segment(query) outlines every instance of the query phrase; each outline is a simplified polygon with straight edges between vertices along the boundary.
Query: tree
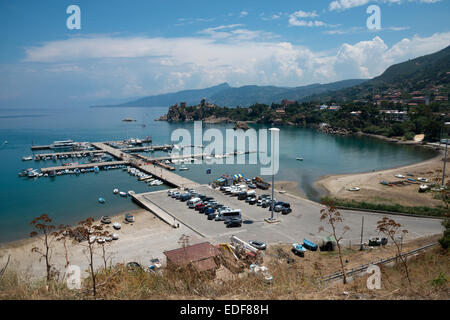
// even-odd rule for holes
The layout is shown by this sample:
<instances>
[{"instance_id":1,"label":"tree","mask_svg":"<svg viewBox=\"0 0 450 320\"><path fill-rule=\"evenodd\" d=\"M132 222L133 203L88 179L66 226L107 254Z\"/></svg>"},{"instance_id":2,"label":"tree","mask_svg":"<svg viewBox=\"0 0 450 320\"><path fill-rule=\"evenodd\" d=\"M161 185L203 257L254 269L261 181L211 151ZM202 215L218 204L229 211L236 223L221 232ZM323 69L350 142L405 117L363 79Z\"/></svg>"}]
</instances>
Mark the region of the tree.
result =
<instances>
[{"instance_id":1,"label":"tree","mask_svg":"<svg viewBox=\"0 0 450 320\"><path fill-rule=\"evenodd\" d=\"M94 299L97 295L97 285L96 280L97 272L94 268L95 261L94 260L94 255L97 248L105 242L104 237L111 237L111 234L104 228L108 228L108 226L98 225L94 224L94 218L89 218L85 220L80 222L79 222L77 226L70 230L70 236L74 241L74 242L79 244L85 246L84 254L85 254L89 264L89 271L91 276L92 282L92 288ZM86 244L83 242L86 241Z\"/></svg>"},{"instance_id":2,"label":"tree","mask_svg":"<svg viewBox=\"0 0 450 320\"><path fill-rule=\"evenodd\" d=\"M346 274L343 260L342 255L341 245L340 243L343 238L343 236L350 228L344 225L342 233L338 237L337 227L343 222L343 218L342 218L340 213L335 206L331 203L326 203L326 207L320 211L321 214L320 221L324 221L331 226L331 231L327 231L335 238L338 249L339 257L342 271L343 275L343 283L346 284L347 282ZM319 232L320 232L325 230L323 226L319 227Z\"/></svg>"},{"instance_id":3,"label":"tree","mask_svg":"<svg viewBox=\"0 0 450 320\"><path fill-rule=\"evenodd\" d=\"M400 259L403 265L405 270L405 274L409 284L411 284L407 262L407 257L402 255L402 249L398 241L399 236L403 240L403 236L409 232L405 229L401 230L400 231L401 225L394 220L384 217L379 221L377 223L377 230L382 233L388 236L395 245L397 249L397 255ZM401 237L399 234L401 231Z\"/></svg>"},{"instance_id":4,"label":"tree","mask_svg":"<svg viewBox=\"0 0 450 320\"><path fill-rule=\"evenodd\" d=\"M53 243L57 236L57 232L55 232L56 226L51 224L52 220L47 214L42 214L42 215L33 219L29 224L33 225L36 231L30 232L30 237L35 237L42 241L44 248L40 248L35 246L30 250L35 253L36 253L40 256L39 261L44 258L46 265L46 278L48 283L51 280L55 272L52 268L51 262Z\"/></svg>"}]
</instances>

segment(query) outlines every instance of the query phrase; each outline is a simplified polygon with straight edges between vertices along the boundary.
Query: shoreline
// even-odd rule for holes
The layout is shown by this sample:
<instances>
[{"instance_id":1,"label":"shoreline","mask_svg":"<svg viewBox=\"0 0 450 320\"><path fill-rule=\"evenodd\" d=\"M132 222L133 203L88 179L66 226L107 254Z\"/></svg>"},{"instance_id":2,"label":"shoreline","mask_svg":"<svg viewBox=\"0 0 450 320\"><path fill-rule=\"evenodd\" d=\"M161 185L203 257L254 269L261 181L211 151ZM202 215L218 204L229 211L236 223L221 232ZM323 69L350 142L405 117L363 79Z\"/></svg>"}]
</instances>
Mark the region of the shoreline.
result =
<instances>
[{"instance_id":1,"label":"shoreline","mask_svg":"<svg viewBox=\"0 0 450 320\"><path fill-rule=\"evenodd\" d=\"M390 187L380 184L381 180L390 181L400 181L408 178L407 173L412 174L412 178L423 177L427 178L430 182L442 175L443 158L443 152L441 149L436 156L430 159L413 164L375 171L345 174L331 175L325 175L317 179L314 183L314 187L320 190L324 191L324 195L347 200L364 201L369 201L377 203L392 204L399 204L405 206L430 206L435 207L439 205L442 201L430 198L426 193L419 193L417 184ZM352 192L347 189L350 187L359 187L361 191L356 191ZM404 179L397 178L394 174L401 174L406 175ZM447 173L446 178L450 175Z\"/></svg>"}]
</instances>

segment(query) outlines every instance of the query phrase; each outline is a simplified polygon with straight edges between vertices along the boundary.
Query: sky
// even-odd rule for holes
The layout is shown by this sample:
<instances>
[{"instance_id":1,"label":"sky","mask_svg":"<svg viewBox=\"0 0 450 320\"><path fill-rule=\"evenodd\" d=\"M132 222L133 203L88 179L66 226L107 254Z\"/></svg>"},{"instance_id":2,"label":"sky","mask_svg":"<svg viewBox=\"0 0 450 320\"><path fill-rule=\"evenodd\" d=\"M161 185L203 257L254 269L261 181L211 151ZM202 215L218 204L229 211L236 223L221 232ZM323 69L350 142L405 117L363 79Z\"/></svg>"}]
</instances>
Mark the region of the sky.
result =
<instances>
[{"instance_id":1,"label":"sky","mask_svg":"<svg viewBox=\"0 0 450 320\"><path fill-rule=\"evenodd\" d=\"M270 85L294 87L315 83L325 83L354 78L371 78L379 75L390 65L440 50L450 45L450 0L326 0L306 1L302 0L216 1L193 0L187 1L119 0L2 0L0 4L0 108L69 107L122 102L145 96L189 89L200 89L225 82L234 87L246 85ZM68 29L67 21L74 13L67 8L76 4L80 10L80 29ZM378 29L369 28L367 21L374 13L367 8L374 5L379 8L380 24Z\"/></svg>"}]
</instances>

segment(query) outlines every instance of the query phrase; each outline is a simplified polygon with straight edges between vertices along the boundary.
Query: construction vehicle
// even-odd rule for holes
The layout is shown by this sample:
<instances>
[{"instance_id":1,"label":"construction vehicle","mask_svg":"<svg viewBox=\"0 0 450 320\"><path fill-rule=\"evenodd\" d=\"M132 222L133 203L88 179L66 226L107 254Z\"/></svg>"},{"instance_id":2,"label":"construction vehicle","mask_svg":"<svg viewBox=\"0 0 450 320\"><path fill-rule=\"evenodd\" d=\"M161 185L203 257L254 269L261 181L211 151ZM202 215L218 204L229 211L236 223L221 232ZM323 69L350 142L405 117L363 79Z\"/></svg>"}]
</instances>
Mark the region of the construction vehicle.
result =
<instances>
[{"instance_id":1,"label":"construction vehicle","mask_svg":"<svg viewBox=\"0 0 450 320\"><path fill-rule=\"evenodd\" d=\"M258 176L252 179L254 183L259 188L265 190L269 189L270 185L271 186L269 183L262 181L264 180L260 177Z\"/></svg>"}]
</instances>

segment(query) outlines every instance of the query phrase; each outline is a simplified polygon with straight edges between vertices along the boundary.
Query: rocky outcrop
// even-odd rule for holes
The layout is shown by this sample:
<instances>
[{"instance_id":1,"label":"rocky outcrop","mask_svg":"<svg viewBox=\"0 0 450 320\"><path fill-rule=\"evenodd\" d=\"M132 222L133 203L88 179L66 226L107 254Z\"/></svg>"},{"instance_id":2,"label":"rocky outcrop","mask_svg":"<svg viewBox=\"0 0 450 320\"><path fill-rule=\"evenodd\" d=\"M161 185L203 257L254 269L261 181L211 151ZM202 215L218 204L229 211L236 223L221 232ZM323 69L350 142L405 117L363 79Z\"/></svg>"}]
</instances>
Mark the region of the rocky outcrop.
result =
<instances>
[{"instance_id":1,"label":"rocky outcrop","mask_svg":"<svg viewBox=\"0 0 450 320\"><path fill-rule=\"evenodd\" d=\"M318 131L323 132L328 134L341 135L346 136L352 134L352 133L350 130L342 128L334 128L328 124L326 123L321 123L318 128Z\"/></svg>"},{"instance_id":2,"label":"rocky outcrop","mask_svg":"<svg viewBox=\"0 0 450 320\"><path fill-rule=\"evenodd\" d=\"M247 123L242 121L237 121L234 127L234 131L235 130L241 129L245 131L249 129L249 127Z\"/></svg>"}]
</instances>

